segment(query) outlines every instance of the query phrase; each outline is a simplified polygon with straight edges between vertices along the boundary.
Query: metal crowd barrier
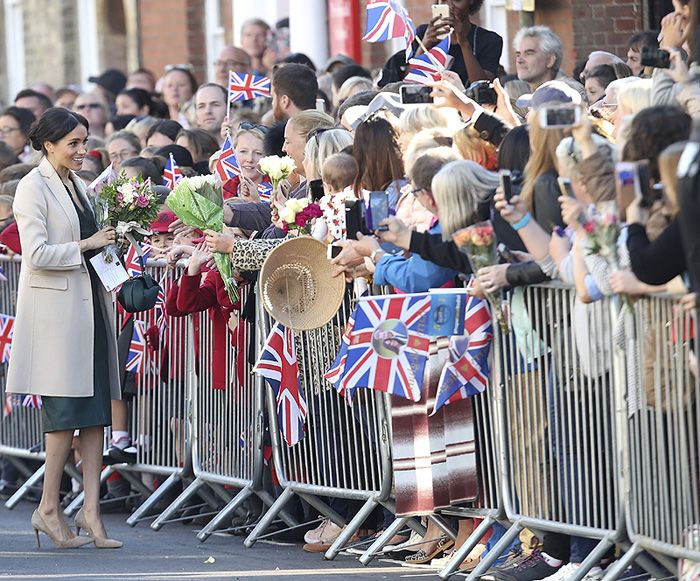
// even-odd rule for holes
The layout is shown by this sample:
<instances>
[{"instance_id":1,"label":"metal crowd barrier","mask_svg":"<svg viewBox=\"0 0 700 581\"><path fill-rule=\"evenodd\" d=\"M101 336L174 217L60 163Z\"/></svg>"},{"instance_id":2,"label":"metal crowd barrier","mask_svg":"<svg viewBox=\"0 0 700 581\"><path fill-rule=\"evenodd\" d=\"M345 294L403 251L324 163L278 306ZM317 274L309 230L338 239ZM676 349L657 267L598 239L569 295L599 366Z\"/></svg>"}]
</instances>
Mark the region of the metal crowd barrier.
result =
<instances>
[{"instance_id":1,"label":"metal crowd barrier","mask_svg":"<svg viewBox=\"0 0 700 581\"><path fill-rule=\"evenodd\" d=\"M627 428L625 472L629 475L626 482L627 531L634 544L617 566L615 573L620 572L643 551L649 552L667 568L675 567L672 559L688 559L700 564L700 469L698 427L700 392L696 360L698 311L687 312L679 303L676 297L657 296L641 298L627 324L633 329L627 345L628 398L622 412Z\"/></svg>"},{"instance_id":2,"label":"metal crowd barrier","mask_svg":"<svg viewBox=\"0 0 700 581\"><path fill-rule=\"evenodd\" d=\"M388 413L384 395L373 390L358 390L350 406L322 377L335 357L351 308L353 297L349 296L333 320L321 328L295 334L301 380L308 409L304 438L293 447L288 447L278 429L276 400L271 387L267 391L267 406L272 444L274 468L283 491L243 543L249 548L262 537L281 509L296 495L304 500L315 510L339 526L346 525L325 556L332 559L349 540L375 508L382 506L393 508L390 498L392 475ZM363 506L349 522L328 504L326 497L364 502ZM260 341L264 343L273 323L258 304Z\"/></svg>"}]
</instances>

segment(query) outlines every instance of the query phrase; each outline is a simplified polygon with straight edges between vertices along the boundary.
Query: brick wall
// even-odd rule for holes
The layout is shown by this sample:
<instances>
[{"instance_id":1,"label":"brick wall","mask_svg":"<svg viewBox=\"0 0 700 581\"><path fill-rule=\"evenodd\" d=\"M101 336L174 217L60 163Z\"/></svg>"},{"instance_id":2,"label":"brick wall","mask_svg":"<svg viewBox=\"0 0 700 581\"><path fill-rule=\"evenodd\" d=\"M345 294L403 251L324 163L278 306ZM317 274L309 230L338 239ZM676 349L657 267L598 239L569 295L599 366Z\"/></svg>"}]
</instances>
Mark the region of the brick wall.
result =
<instances>
[{"instance_id":1,"label":"brick wall","mask_svg":"<svg viewBox=\"0 0 700 581\"><path fill-rule=\"evenodd\" d=\"M142 66L152 70L157 75L161 75L164 67L169 64L182 64L189 63L195 65L195 75L199 81L206 77L205 62L206 54L204 40L204 0L140 0L139 5L139 34L141 46L141 56Z\"/></svg>"}]
</instances>

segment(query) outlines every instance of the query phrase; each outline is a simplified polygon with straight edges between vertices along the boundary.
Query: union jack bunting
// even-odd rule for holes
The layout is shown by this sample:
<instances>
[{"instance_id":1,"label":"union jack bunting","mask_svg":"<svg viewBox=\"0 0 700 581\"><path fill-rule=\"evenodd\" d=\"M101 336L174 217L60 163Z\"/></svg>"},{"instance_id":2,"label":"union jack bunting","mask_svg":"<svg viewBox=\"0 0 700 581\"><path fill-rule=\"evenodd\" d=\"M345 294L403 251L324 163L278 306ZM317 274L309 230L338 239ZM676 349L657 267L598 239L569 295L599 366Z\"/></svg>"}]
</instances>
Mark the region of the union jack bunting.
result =
<instances>
[{"instance_id":1,"label":"union jack bunting","mask_svg":"<svg viewBox=\"0 0 700 581\"><path fill-rule=\"evenodd\" d=\"M143 271L139 257L138 251L134 245L130 245L124 260L124 267L130 277L136 277L142 275ZM142 260L145 263L149 256L152 249L151 245L144 243L140 245L143 253Z\"/></svg>"},{"instance_id":2,"label":"union jack bunting","mask_svg":"<svg viewBox=\"0 0 700 581\"><path fill-rule=\"evenodd\" d=\"M291 330L276 322L267 338L265 345L253 370L256 373L264 377L275 392L276 397L279 427L288 446L292 446L299 442L304 436L304 425L308 412L299 377L299 372L294 335Z\"/></svg>"},{"instance_id":3,"label":"union jack bunting","mask_svg":"<svg viewBox=\"0 0 700 581\"><path fill-rule=\"evenodd\" d=\"M137 373L141 373L146 355L145 323L142 321L135 320L133 327L132 337L125 367L126 371Z\"/></svg>"},{"instance_id":4,"label":"union jack bunting","mask_svg":"<svg viewBox=\"0 0 700 581\"><path fill-rule=\"evenodd\" d=\"M2 354L0 363L8 363L10 356L12 343L15 318L12 316L0 314L0 350Z\"/></svg>"},{"instance_id":5,"label":"union jack bunting","mask_svg":"<svg viewBox=\"0 0 700 581\"><path fill-rule=\"evenodd\" d=\"M487 301L469 296L466 306L465 327L466 335L451 337L449 350L450 362L443 368L439 381L433 414L439 410L442 406L482 392L487 388L489 373L488 360L493 334L491 315Z\"/></svg>"},{"instance_id":6,"label":"union jack bunting","mask_svg":"<svg viewBox=\"0 0 700 581\"><path fill-rule=\"evenodd\" d=\"M271 80L267 77L229 71L229 103L233 103L239 101L246 101L254 99L258 97L269 97L271 94Z\"/></svg>"},{"instance_id":7,"label":"union jack bunting","mask_svg":"<svg viewBox=\"0 0 700 581\"><path fill-rule=\"evenodd\" d=\"M42 403L41 396L37 395L24 395L22 399L22 406L24 407L36 409L41 409Z\"/></svg>"},{"instance_id":8,"label":"union jack bunting","mask_svg":"<svg viewBox=\"0 0 700 581\"><path fill-rule=\"evenodd\" d=\"M240 175L240 169L235 152L232 145L229 134L228 133L221 149L219 157L215 165L215 174L222 184L234 177Z\"/></svg>"},{"instance_id":9,"label":"union jack bunting","mask_svg":"<svg viewBox=\"0 0 700 581\"><path fill-rule=\"evenodd\" d=\"M449 55L450 43L450 38L448 36L437 45L425 53L413 58L408 61L409 69L404 81L414 83L427 84L441 80L441 74L445 69Z\"/></svg>"},{"instance_id":10,"label":"union jack bunting","mask_svg":"<svg viewBox=\"0 0 700 581\"><path fill-rule=\"evenodd\" d=\"M367 23L365 35L362 39L371 42L380 42L397 38L404 38L406 42L406 61L410 58L412 51L412 44L416 36L416 30L413 22L404 8L395 0L369 0L367 4Z\"/></svg>"},{"instance_id":11,"label":"union jack bunting","mask_svg":"<svg viewBox=\"0 0 700 581\"><path fill-rule=\"evenodd\" d=\"M272 194L273 188L271 184L266 182L264 182L258 185L258 194L261 201L270 202Z\"/></svg>"},{"instance_id":12,"label":"union jack bunting","mask_svg":"<svg viewBox=\"0 0 700 581\"><path fill-rule=\"evenodd\" d=\"M345 390L360 388L371 388L414 401L420 400L429 350L430 339L428 333L430 298L427 294L373 297L360 300L354 314L354 327L350 334L346 360L343 371L342 385Z\"/></svg>"},{"instance_id":13,"label":"union jack bunting","mask_svg":"<svg viewBox=\"0 0 700 581\"><path fill-rule=\"evenodd\" d=\"M181 170L175 161L172 154L170 154L169 158L165 165L163 172L163 180L165 186L172 190L183 177Z\"/></svg>"}]
</instances>

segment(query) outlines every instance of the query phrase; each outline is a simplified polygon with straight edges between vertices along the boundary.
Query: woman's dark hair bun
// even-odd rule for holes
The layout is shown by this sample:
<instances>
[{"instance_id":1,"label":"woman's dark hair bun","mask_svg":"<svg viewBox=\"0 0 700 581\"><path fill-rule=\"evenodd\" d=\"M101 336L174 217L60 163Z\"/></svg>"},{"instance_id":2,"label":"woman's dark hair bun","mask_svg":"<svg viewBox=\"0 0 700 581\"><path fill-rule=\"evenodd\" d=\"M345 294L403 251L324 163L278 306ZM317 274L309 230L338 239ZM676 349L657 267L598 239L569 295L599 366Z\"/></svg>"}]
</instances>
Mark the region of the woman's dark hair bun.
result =
<instances>
[{"instance_id":1,"label":"woman's dark hair bun","mask_svg":"<svg viewBox=\"0 0 700 581\"><path fill-rule=\"evenodd\" d=\"M71 111L62 107L53 107L46 110L30 131L28 137L33 148L46 154L46 152L43 146L44 142L56 143L72 131L79 125L83 125L89 132L89 124L86 118L79 114Z\"/></svg>"}]
</instances>

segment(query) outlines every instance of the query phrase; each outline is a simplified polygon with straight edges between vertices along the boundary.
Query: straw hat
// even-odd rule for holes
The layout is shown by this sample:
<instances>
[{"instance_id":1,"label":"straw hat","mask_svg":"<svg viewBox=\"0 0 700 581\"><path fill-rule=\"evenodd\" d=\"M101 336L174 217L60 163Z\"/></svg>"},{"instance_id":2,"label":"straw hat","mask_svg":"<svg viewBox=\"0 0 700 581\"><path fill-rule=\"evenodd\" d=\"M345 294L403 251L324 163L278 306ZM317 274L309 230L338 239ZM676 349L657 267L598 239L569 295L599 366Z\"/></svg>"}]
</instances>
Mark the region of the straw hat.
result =
<instances>
[{"instance_id":1,"label":"straw hat","mask_svg":"<svg viewBox=\"0 0 700 581\"><path fill-rule=\"evenodd\" d=\"M307 235L285 241L269 253L262 267L259 279L260 291L266 311L276 320L282 324L298 331L318 328L329 322L337 312L342 304L345 291L345 282L343 277L332 277L333 267L326 255L326 245Z\"/></svg>"}]
</instances>

